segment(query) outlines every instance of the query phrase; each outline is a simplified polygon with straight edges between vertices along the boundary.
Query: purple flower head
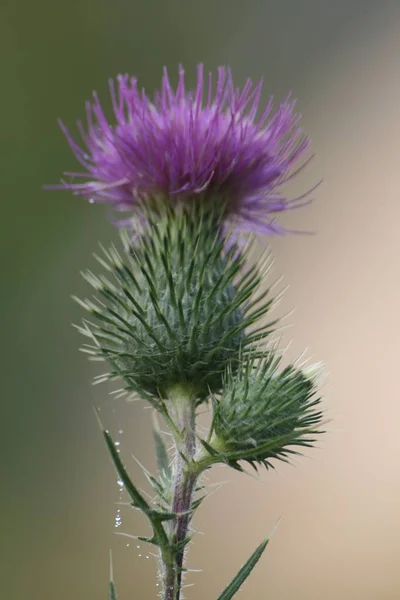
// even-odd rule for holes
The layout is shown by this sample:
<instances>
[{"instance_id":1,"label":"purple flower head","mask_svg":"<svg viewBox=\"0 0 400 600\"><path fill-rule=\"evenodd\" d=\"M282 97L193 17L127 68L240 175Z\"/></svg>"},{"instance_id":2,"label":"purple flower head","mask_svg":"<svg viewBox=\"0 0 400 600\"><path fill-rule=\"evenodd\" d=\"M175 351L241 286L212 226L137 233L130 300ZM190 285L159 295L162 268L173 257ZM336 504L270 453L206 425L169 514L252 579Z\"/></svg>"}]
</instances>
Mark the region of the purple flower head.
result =
<instances>
[{"instance_id":1,"label":"purple flower head","mask_svg":"<svg viewBox=\"0 0 400 600\"><path fill-rule=\"evenodd\" d=\"M65 173L73 178L71 183L63 181L58 187L70 190L92 202L108 203L118 210L139 211L143 203L153 198L162 198L170 203L202 201L221 204L228 219L237 231L249 231L267 233L284 231L274 221L274 214L304 203L306 195L290 201L281 194L280 187L295 174L292 168L309 147L309 139L298 126L299 116L294 113L295 102L288 98L273 112L271 98L264 109L260 111L261 81L255 86L248 79L242 90L234 88L230 70L219 68L214 92L212 88L212 75L204 82L203 66L199 64L196 89L186 92L183 68L179 69L179 80L176 90L172 89L165 68L160 92L156 92L152 102L143 91L138 89L137 80L124 74L109 82L115 119L112 124L107 120L96 93L86 106L87 118L87 131L79 124L83 145L78 145L64 125L61 126L73 151L84 169L84 173Z\"/></svg>"}]
</instances>

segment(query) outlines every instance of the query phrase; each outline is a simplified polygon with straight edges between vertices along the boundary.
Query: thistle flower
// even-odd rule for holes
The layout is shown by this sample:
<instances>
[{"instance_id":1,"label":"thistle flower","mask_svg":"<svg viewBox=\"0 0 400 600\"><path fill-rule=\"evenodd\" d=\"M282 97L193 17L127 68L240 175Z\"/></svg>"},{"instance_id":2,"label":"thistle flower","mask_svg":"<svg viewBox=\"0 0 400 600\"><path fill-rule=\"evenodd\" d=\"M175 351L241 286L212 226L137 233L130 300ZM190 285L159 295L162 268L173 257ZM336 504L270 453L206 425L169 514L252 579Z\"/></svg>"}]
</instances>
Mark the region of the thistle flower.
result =
<instances>
[{"instance_id":1,"label":"thistle flower","mask_svg":"<svg viewBox=\"0 0 400 600\"><path fill-rule=\"evenodd\" d=\"M230 71L220 67L214 92L211 73L205 85L200 64L195 90L186 92L182 67L175 92L171 86L165 69L160 92L151 100L138 88L136 79L125 75L110 83L115 122L108 122L95 92L93 103L87 103L87 129L79 125L84 147L79 146L62 123L63 131L85 172L72 174L72 181L58 186L92 201L109 204L116 210L130 213L120 223L134 228L134 235L121 231L122 248L110 247L98 260L104 271L99 275L83 273L95 293L88 299L78 301L90 315L78 329L89 341L82 349L95 360L108 361L111 371L98 377L97 382L120 379L125 388L117 393L132 392L148 401L163 419L169 443L155 420L154 439L156 447L157 474L142 469L155 495L151 504L131 479L112 437L100 422L110 455L133 508L140 510L151 528L150 536L132 536L158 548L162 599L181 600L186 548L191 539L191 518L205 496L200 479L205 469L222 462L242 471L241 461L269 466L272 459L285 460L293 446L311 446L322 418L317 391L321 365L301 369L290 366L278 372L280 360L274 349L264 350L259 343L268 338L277 321L266 319L274 303L269 289L260 289L270 261L247 262L254 235L248 244L238 244L241 233L277 233L285 230L274 222L274 215L305 202L308 195L289 200L281 193L281 186L296 174L295 165L309 147L309 141L298 126L299 116L294 113L294 102L288 98L272 113L272 100L260 111L262 83L253 86L249 79L241 90L234 88ZM261 543L218 598L232 600L267 547L268 538ZM213 413L211 427L203 440L196 431L199 404L211 399ZM109 600L117 598L111 567Z\"/></svg>"},{"instance_id":2,"label":"thistle flower","mask_svg":"<svg viewBox=\"0 0 400 600\"><path fill-rule=\"evenodd\" d=\"M203 65L198 65L197 84L193 91L185 91L184 68L180 68L177 88L173 91L165 68L160 92L156 92L152 102L139 87L135 77L120 75L115 82L109 81L115 121L109 123L95 91L92 102L86 104L87 130L79 123L83 146L78 145L65 126L61 126L73 151L84 169L84 173L64 173L72 178L72 182L64 181L56 187L69 190L94 202L107 203L119 211L130 211L129 220L140 213L142 205L155 198L173 205L198 200L222 207L221 212L236 230L266 233L279 233L285 230L274 221L275 214L305 203L308 194L289 201L281 192L281 186L294 175L293 168L309 147L309 140L298 125L299 115L294 113L295 101L288 98L273 112L272 98L260 111L262 80L254 86L249 79L241 90L234 88L230 69L218 68L215 92L212 87L212 73L204 83Z\"/></svg>"}]
</instances>

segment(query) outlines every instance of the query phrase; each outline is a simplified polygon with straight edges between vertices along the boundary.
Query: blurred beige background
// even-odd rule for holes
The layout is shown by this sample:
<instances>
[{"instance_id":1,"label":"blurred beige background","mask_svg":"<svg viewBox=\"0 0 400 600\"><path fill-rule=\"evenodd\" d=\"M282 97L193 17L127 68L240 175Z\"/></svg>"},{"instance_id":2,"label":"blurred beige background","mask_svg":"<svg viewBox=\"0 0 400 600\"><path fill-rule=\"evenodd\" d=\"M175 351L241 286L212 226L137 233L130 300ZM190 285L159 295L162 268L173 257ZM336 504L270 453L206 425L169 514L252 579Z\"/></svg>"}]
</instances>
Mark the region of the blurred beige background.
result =
<instances>
[{"instance_id":1,"label":"blurred beige background","mask_svg":"<svg viewBox=\"0 0 400 600\"><path fill-rule=\"evenodd\" d=\"M173 70L182 61L192 82L198 60L211 69L220 64L230 64L240 85L246 76L265 77L265 98L270 92L280 98L290 89L298 97L305 127L313 138L316 157L307 173L292 186L298 194L322 176L325 180L314 205L290 215L285 222L295 228L317 231L316 236L295 236L271 240L276 260L274 275L290 286L278 311L283 314L295 307L297 311L286 320L285 342L293 341L287 355L295 356L308 347L308 355L326 363L331 374L324 390L331 432L293 468L281 466L258 481L221 468L212 472L210 480L227 482L206 501L195 522L201 532L191 549L188 566L204 572L191 574L186 599L216 598L237 569L283 513L271 545L241 593L242 598L293 600L397 600L400 596L399 544L400 460L398 372L400 213L399 139L400 135L400 2L355 0L188 1L89 0L51 1L3 0L0 10L2 216L1 253L3 286L0 301L2 322L1 547L1 597L10 600L96 600L107 597L108 549L113 548L116 576L121 599L156 599L155 562L146 551L113 534L118 494L116 479L91 409L92 399L100 404L106 423L119 439L130 470L141 480L130 454L131 450L151 467L150 413L138 404L128 406L109 398L107 386L92 388L89 381L96 371L76 349L81 341L69 324L81 318L69 295L86 291L78 271L92 264L91 254L100 239L104 244L116 236L101 207L93 207L67 193L41 191L42 183L57 182L62 172L76 166L55 121L60 115L70 126L83 115L84 101L95 87L106 98L108 77L124 71L135 73L150 91L158 86L163 64ZM138 516L123 509L121 531L143 533L143 524Z\"/></svg>"}]
</instances>

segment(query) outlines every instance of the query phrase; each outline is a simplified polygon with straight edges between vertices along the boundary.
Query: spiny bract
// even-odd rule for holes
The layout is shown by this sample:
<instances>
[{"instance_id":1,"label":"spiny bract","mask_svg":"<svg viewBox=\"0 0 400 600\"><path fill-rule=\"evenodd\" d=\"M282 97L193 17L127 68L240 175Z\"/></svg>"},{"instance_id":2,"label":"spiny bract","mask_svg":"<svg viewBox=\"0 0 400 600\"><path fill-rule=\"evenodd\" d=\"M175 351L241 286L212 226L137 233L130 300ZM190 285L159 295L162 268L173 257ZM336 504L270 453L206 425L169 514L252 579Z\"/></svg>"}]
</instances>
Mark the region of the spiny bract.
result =
<instances>
[{"instance_id":1,"label":"spiny bract","mask_svg":"<svg viewBox=\"0 0 400 600\"><path fill-rule=\"evenodd\" d=\"M210 390L216 392L221 388L224 372L228 366L234 371L246 352L248 345L267 336L273 324L267 323L251 333L251 327L270 307L272 303L267 291L254 296L261 278L257 265L245 268L243 254L233 245L229 250L213 216L184 211L162 211L148 217L144 231L133 240L123 235L125 248L122 254L114 248L104 252L106 260L100 260L115 281L89 273L85 276L97 291L95 301L85 300L82 305L97 319L96 323L86 322L81 331L96 343L86 348L90 353L108 359L112 366L111 375L124 378L128 390L133 390L142 395L167 397L169 389L176 385L186 384L199 399L205 398Z\"/></svg>"}]
</instances>

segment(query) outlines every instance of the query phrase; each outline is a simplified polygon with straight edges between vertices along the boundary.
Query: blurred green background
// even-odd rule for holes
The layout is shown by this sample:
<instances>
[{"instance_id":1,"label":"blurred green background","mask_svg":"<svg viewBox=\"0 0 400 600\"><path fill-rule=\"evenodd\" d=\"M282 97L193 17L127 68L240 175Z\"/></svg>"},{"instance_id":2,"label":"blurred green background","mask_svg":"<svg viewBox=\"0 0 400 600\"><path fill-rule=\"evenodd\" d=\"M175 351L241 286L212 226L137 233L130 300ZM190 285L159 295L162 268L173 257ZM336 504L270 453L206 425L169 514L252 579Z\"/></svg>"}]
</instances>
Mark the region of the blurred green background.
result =
<instances>
[{"instance_id":1,"label":"blurred green background","mask_svg":"<svg viewBox=\"0 0 400 600\"><path fill-rule=\"evenodd\" d=\"M200 534L189 556L189 567L205 569L189 578L196 586L187 590L187 599L214 598L281 515L285 515L265 556L241 595L246 598L385 600L400 598L398 511L400 496L398 421L398 350L395 340L398 329L399 184L398 177L400 18L399 1L347 0L205 0L198 2L187 0L87 0L51 1L3 0L0 10L1 114L2 231L1 236L2 288L0 306L2 339L1 532L1 598L12 600L96 600L107 597L108 551L112 547L121 599L155 599L155 562L145 549L113 534L118 494L116 479L91 408L93 400L100 405L107 425L120 439L128 465L141 481L131 451L150 466L150 413L139 404L127 405L109 398L107 385L92 388L89 381L98 371L76 350L82 341L70 325L81 317L69 295L87 293L78 271L92 265L98 240L106 244L117 237L102 206L92 206L66 192L43 192L42 184L58 182L63 171L75 170L76 163L57 125L58 116L71 128L84 114L84 102L95 88L106 99L108 78L124 71L135 74L150 93L158 87L163 64L175 75L178 62L184 64L189 82L195 82L195 65L202 60L210 70L223 63L231 66L239 86L247 76L265 79L265 98L271 93L279 99L292 89L318 155L296 192L325 176L317 203L286 219L295 228L317 230L318 236L294 237L271 241L277 260L276 275L284 274L291 287L282 303L283 313L297 306L286 340L294 339L293 356L308 345L312 355L327 362L332 377L326 393L334 433L296 469L279 467L279 473L263 476L264 483L220 469L210 479L228 483L211 497L197 517ZM143 533L141 519L123 510L121 531Z\"/></svg>"}]
</instances>

